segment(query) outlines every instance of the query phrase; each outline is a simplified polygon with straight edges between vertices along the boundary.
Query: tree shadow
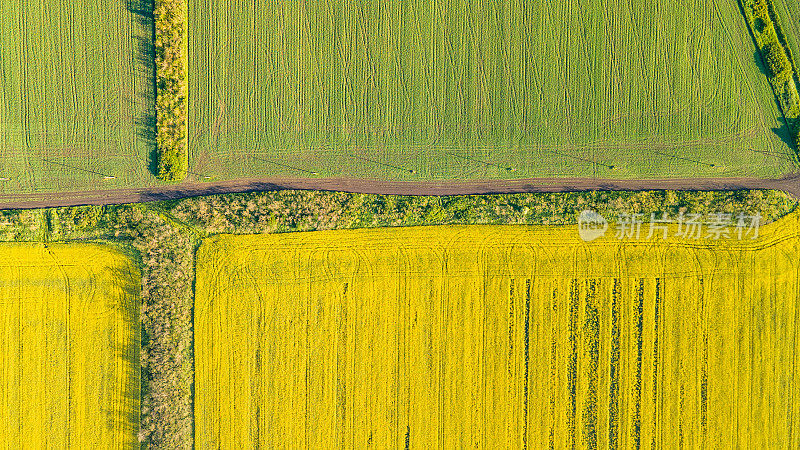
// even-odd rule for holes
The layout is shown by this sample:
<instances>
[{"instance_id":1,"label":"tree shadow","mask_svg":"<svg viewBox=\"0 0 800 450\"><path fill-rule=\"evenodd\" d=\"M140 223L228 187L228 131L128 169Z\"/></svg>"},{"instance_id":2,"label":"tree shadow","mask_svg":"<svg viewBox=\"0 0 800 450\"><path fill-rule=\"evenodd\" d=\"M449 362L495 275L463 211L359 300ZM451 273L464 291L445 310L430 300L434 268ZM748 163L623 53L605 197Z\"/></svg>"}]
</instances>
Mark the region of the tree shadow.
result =
<instances>
[{"instance_id":1,"label":"tree shadow","mask_svg":"<svg viewBox=\"0 0 800 450\"><path fill-rule=\"evenodd\" d=\"M127 9L130 12L146 24L154 24L154 0L125 0Z\"/></svg>"},{"instance_id":2,"label":"tree shadow","mask_svg":"<svg viewBox=\"0 0 800 450\"><path fill-rule=\"evenodd\" d=\"M767 24L760 17L756 17L753 22L753 26L757 33L762 33L766 27Z\"/></svg>"},{"instance_id":3,"label":"tree shadow","mask_svg":"<svg viewBox=\"0 0 800 450\"><path fill-rule=\"evenodd\" d=\"M781 124L779 127L772 128L772 131L789 147L794 150L795 146L791 130L785 118L781 114L778 118ZM763 75L769 79L772 75L770 70L766 66L762 55L760 51L756 50L754 53L754 61L762 75ZM777 98L773 95L773 99L779 112L781 111L781 105Z\"/></svg>"},{"instance_id":4,"label":"tree shadow","mask_svg":"<svg viewBox=\"0 0 800 450\"><path fill-rule=\"evenodd\" d=\"M789 148L794 149L794 141L792 136L792 132L791 128L784 117L777 117L781 123L780 127L772 128L773 133L775 133Z\"/></svg>"},{"instance_id":5,"label":"tree shadow","mask_svg":"<svg viewBox=\"0 0 800 450\"><path fill-rule=\"evenodd\" d=\"M762 75L763 75L769 79L771 77L771 73L769 71L765 66L763 57L760 51L756 50L754 53L753 59Z\"/></svg>"},{"instance_id":6,"label":"tree shadow","mask_svg":"<svg viewBox=\"0 0 800 450\"><path fill-rule=\"evenodd\" d=\"M119 341L115 342L113 351L115 401L109 403L109 416L111 428L118 432L122 432L126 446L137 446L140 426L141 392L142 386L141 380L140 347L141 340L140 333L141 324L139 316L140 310L141 276L138 270L131 271L132 266L106 267L109 279L117 280L122 295L117 298L118 303L114 305L112 320L122 321L122 324L114 323L115 328L121 333Z\"/></svg>"},{"instance_id":7,"label":"tree shadow","mask_svg":"<svg viewBox=\"0 0 800 450\"><path fill-rule=\"evenodd\" d=\"M136 82L136 91L135 100L137 113L134 119L137 137L146 145L148 168L152 175L157 175L156 116L156 93L155 40L154 0L125 0L127 9L133 16L135 24L134 39L136 66L135 70Z\"/></svg>"},{"instance_id":8,"label":"tree shadow","mask_svg":"<svg viewBox=\"0 0 800 450\"><path fill-rule=\"evenodd\" d=\"M287 189L287 187L268 182L251 182L249 183L217 186L209 185L205 185L197 187L183 187L168 189L159 189L156 191L147 191L140 193L138 198L137 203L141 203L157 201L166 201L192 197L226 194L274 191Z\"/></svg>"}]
</instances>

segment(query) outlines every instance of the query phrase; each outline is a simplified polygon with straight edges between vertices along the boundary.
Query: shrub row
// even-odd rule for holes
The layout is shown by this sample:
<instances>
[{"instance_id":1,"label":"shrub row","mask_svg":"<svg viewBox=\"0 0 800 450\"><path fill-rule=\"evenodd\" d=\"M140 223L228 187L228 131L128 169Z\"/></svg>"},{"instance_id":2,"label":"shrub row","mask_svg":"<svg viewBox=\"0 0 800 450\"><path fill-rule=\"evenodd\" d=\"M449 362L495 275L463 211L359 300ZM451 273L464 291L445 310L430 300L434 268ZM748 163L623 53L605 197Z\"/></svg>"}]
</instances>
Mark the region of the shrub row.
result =
<instances>
[{"instance_id":1,"label":"shrub row","mask_svg":"<svg viewBox=\"0 0 800 450\"><path fill-rule=\"evenodd\" d=\"M195 244L193 236L176 227L150 207L118 207L116 225L122 228L141 259L142 282L141 291L141 318L142 336L141 361L142 389L139 439L143 448L160 449L193 449L193 421L192 392L194 380L192 308L193 307L194 251Z\"/></svg>"},{"instance_id":2,"label":"shrub row","mask_svg":"<svg viewBox=\"0 0 800 450\"><path fill-rule=\"evenodd\" d=\"M785 117L794 141L796 151L800 151L800 95L798 95L797 74L791 52L785 43L778 18L770 0L742 0L742 4L749 27L763 60L778 101Z\"/></svg>"},{"instance_id":3,"label":"shrub row","mask_svg":"<svg viewBox=\"0 0 800 450\"><path fill-rule=\"evenodd\" d=\"M185 0L154 0L155 31L156 97L157 125L158 177L166 181L180 181L186 177L188 169L187 126L187 88L186 84L187 6Z\"/></svg>"},{"instance_id":4,"label":"shrub row","mask_svg":"<svg viewBox=\"0 0 800 450\"><path fill-rule=\"evenodd\" d=\"M338 229L456 224L534 224L555 225L576 224L579 213L587 209L593 210L610 219L617 217L620 212L641 213L647 218L653 212L675 217L681 212L707 214L720 212L733 214L759 212L765 223L772 222L792 211L797 203L790 195L780 191L661 191L627 192L603 191L565 193L533 193L468 196L400 196L318 191L280 191L239 194L224 194L183 199L172 203L169 212L177 219L209 234L227 233L238 234L251 234Z\"/></svg>"}]
</instances>

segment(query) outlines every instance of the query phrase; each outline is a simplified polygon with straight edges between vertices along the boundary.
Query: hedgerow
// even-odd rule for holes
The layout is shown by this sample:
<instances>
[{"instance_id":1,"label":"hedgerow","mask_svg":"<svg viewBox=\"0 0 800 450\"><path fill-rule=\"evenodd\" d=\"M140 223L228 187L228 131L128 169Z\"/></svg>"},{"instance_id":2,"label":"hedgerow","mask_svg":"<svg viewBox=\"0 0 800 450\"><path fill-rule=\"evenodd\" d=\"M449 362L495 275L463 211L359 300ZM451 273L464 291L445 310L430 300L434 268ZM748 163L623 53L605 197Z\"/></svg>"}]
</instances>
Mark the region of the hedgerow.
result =
<instances>
[{"instance_id":1,"label":"hedgerow","mask_svg":"<svg viewBox=\"0 0 800 450\"><path fill-rule=\"evenodd\" d=\"M187 18L187 6L185 0L154 0L155 31L156 97L157 125L158 177L166 181L180 181L186 177L188 169L187 126L186 46Z\"/></svg>"},{"instance_id":2,"label":"hedgerow","mask_svg":"<svg viewBox=\"0 0 800 450\"><path fill-rule=\"evenodd\" d=\"M758 211L766 224L776 220L795 208L796 200L782 191L663 191L627 192L601 191L565 193L532 193L465 196L401 196L319 191L274 191L242 194L226 194L189 198L172 202L168 210L176 219L210 235L220 233L249 234L358 228L460 224L531 224L554 225L576 224L580 211L591 209L606 217L616 217L620 212L641 213L649 217L650 212L665 213L674 218L681 212L704 214Z\"/></svg>"},{"instance_id":3,"label":"hedgerow","mask_svg":"<svg viewBox=\"0 0 800 450\"><path fill-rule=\"evenodd\" d=\"M783 48L777 40L767 43L762 49L763 55L773 77L784 78L792 73L792 67L786 54Z\"/></svg>"}]
</instances>

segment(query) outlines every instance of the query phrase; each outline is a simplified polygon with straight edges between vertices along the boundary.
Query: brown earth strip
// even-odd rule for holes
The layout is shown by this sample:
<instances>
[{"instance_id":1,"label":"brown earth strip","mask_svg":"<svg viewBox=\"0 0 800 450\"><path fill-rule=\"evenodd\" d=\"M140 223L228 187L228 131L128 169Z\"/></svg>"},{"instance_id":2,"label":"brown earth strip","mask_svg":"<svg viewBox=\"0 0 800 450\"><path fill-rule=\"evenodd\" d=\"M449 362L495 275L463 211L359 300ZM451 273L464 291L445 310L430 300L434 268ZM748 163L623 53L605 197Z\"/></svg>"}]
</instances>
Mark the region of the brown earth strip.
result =
<instances>
[{"instance_id":1,"label":"brown earth strip","mask_svg":"<svg viewBox=\"0 0 800 450\"><path fill-rule=\"evenodd\" d=\"M713 190L770 189L786 191L800 200L800 173L777 179L738 178L648 179L617 180L589 178L540 178L509 180L458 181L454 180L412 182L369 179L325 178L283 178L241 179L208 183L192 182L144 188L25 194L0 194L0 209L25 209L85 205L105 205L179 199L189 197L218 194L282 190L318 190L391 195L465 195L540 192L570 192L600 190L627 191L666 190Z\"/></svg>"}]
</instances>

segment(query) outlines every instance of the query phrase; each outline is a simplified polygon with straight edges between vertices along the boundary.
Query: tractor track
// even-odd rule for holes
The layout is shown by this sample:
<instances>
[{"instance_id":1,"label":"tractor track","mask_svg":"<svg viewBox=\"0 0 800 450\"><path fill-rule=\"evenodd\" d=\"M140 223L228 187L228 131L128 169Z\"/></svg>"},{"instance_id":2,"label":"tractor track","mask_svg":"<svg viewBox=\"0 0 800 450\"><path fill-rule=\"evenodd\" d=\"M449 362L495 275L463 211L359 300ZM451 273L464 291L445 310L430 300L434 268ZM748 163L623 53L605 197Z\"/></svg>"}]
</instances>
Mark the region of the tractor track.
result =
<instances>
[{"instance_id":1,"label":"tractor track","mask_svg":"<svg viewBox=\"0 0 800 450\"><path fill-rule=\"evenodd\" d=\"M284 190L316 190L389 195L463 195L572 192L602 190L619 191L671 190L724 191L747 189L767 189L782 190L800 199L800 174L793 174L777 179L744 178L636 179L619 180L592 178L538 178L507 180L452 180L412 182L369 179L285 177L281 178L252 178L215 182L184 182L178 184L139 188L23 194L0 194L0 209L27 209L87 205L106 205L136 203L220 194Z\"/></svg>"}]
</instances>

